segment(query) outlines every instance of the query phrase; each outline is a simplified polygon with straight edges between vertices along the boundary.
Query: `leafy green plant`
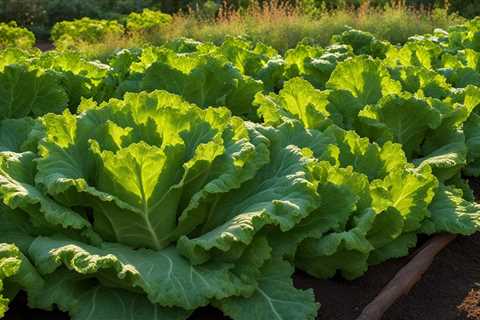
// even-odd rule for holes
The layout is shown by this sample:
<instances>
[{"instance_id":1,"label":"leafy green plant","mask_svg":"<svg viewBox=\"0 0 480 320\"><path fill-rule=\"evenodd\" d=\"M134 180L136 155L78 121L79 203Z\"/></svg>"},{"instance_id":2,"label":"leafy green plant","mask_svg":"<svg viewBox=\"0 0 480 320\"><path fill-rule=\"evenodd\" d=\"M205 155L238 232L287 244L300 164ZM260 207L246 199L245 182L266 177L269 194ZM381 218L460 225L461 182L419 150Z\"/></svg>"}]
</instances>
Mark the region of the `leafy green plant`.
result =
<instances>
[{"instance_id":1,"label":"leafy green plant","mask_svg":"<svg viewBox=\"0 0 480 320\"><path fill-rule=\"evenodd\" d=\"M35 44L35 37L33 33L28 30L20 27L13 21L8 23L0 23L0 48L13 47L24 49L32 49Z\"/></svg>"},{"instance_id":2,"label":"leafy green plant","mask_svg":"<svg viewBox=\"0 0 480 320\"><path fill-rule=\"evenodd\" d=\"M281 137L281 131L290 130L300 138L304 134L301 128L270 129L252 126L230 115L225 108L203 110L184 101L180 97L164 92L154 92L149 94L127 94L122 102L114 100L100 106L87 103L81 107L82 114L48 115L41 119L33 140L28 136L15 135L19 148L1 153L1 197L9 206L18 208L18 217L25 214L53 231L37 233L29 218L24 222L33 228L30 235L39 237L28 245L29 256L40 268L39 272L52 283L66 277L52 295L47 297L40 291L26 289L32 296L31 305L44 308L56 303L78 317L97 301L94 291L111 289L93 284L88 278L102 278L102 270L111 270L111 280L120 291L104 293L111 300L119 293L124 300L134 296L122 289L138 287L147 296L137 295L138 301L148 309L158 304L159 312L183 319L190 311L215 299L226 312L237 312L235 307L247 297L264 304L263 296L253 296L258 287L275 296L278 289L293 293L291 300L306 303L300 313L311 319L317 310L312 296L294 289L288 277L293 270L287 263L281 270L271 269L272 253L262 229L270 227L289 230L311 210L317 197L308 179L308 161L297 148L289 146ZM79 300L84 294L61 301L56 298L68 293L76 282L89 299ZM272 287L257 276L270 273L286 284L281 287ZM38 153L23 148L39 141ZM2 220L14 213L5 208L0 215ZM93 224L89 222L85 210L93 210ZM27 192L16 193L21 185L29 186ZM124 269L129 280L123 284L122 270L116 268ZM116 183L126 183L133 189L128 190ZM87 280L76 279L81 274L88 274ZM57 264L57 253L66 264ZM128 315L128 309L117 315L122 318ZM1 239L13 239L6 233L2 233ZM87 157L79 161L73 159L82 154ZM20 235L28 242L28 232ZM61 171L55 164L63 163ZM49 195L40 192L44 187ZM22 169L26 175L17 175ZM2 129L9 124L3 121Z\"/></svg>"},{"instance_id":3,"label":"leafy green plant","mask_svg":"<svg viewBox=\"0 0 480 320\"><path fill-rule=\"evenodd\" d=\"M124 32L124 28L121 24L114 20L98 20L87 18L86 17L78 20L68 21L63 21L55 24L51 31L51 35L56 47L60 50L66 49L74 47L79 42L94 43L103 41L110 37L118 37L122 36Z\"/></svg>"},{"instance_id":4,"label":"leafy green plant","mask_svg":"<svg viewBox=\"0 0 480 320\"><path fill-rule=\"evenodd\" d=\"M131 12L126 18L126 27L128 31L133 32L150 32L158 30L161 27L172 22L172 18L170 15L163 13L159 11L155 11L148 9L144 9L141 13Z\"/></svg>"}]
</instances>

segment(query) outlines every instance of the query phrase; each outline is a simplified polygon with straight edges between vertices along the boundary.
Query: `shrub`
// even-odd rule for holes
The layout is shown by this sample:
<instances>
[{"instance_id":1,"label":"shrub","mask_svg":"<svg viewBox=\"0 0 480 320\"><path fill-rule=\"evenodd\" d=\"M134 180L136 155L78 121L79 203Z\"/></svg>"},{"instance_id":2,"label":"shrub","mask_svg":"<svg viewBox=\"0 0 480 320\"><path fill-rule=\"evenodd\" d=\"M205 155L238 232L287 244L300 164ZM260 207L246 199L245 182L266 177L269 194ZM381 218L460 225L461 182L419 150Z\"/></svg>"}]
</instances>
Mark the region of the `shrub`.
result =
<instances>
[{"instance_id":1,"label":"shrub","mask_svg":"<svg viewBox=\"0 0 480 320\"><path fill-rule=\"evenodd\" d=\"M172 21L172 17L170 15L163 13L159 11L154 11L149 9L145 9L140 13L133 12L127 16L126 21L126 26L128 31L136 32L140 32L151 31L157 29L163 25L170 23Z\"/></svg>"},{"instance_id":2,"label":"shrub","mask_svg":"<svg viewBox=\"0 0 480 320\"><path fill-rule=\"evenodd\" d=\"M114 20L98 20L87 18L83 18L77 20L60 22L55 24L52 30L51 35L52 39L55 43L56 47L60 49L66 49L75 45L79 42L94 43L102 41L108 37L115 36L121 36L124 32L124 27L118 22Z\"/></svg>"},{"instance_id":3,"label":"shrub","mask_svg":"<svg viewBox=\"0 0 480 320\"><path fill-rule=\"evenodd\" d=\"M23 49L30 49L34 46L35 42L35 37L33 33L28 30L24 28L18 27L17 23L13 21L8 23L0 23L0 48L13 47L17 47Z\"/></svg>"}]
</instances>

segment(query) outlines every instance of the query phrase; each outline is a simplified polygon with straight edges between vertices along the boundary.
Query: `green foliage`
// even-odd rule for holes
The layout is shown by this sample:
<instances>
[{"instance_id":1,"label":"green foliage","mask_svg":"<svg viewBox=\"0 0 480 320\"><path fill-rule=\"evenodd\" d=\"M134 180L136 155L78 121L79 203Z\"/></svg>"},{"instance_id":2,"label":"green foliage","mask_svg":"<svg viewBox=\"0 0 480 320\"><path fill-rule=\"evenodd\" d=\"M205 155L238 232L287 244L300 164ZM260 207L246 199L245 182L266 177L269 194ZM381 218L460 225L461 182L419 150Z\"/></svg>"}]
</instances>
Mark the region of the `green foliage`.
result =
<instances>
[{"instance_id":1,"label":"green foliage","mask_svg":"<svg viewBox=\"0 0 480 320\"><path fill-rule=\"evenodd\" d=\"M0 23L0 48L13 47L23 49L32 49L35 44L35 37L33 33L24 28L20 27L13 21L9 23Z\"/></svg>"},{"instance_id":2,"label":"green foliage","mask_svg":"<svg viewBox=\"0 0 480 320\"><path fill-rule=\"evenodd\" d=\"M389 43L377 40L373 35L367 32L363 32L358 30L351 29L346 31L339 35L332 37L332 42L351 46L354 52L354 54L359 55L365 54L377 58L384 58L389 48Z\"/></svg>"},{"instance_id":3,"label":"green foliage","mask_svg":"<svg viewBox=\"0 0 480 320\"><path fill-rule=\"evenodd\" d=\"M78 20L68 21L63 21L55 24L51 32L52 39L58 49L62 50L74 47L80 42L93 43L104 41L109 37L121 36L124 32L124 27L116 21L112 20L95 20L86 17Z\"/></svg>"},{"instance_id":4,"label":"green foliage","mask_svg":"<svg viewBox=\"0 0 480 320\"><path fill-rule=\"evenodd\" d=\"M473 18L480 15L480 7L478 6L478 2L474 0L450 0L449 2L448 0L449 9L453 12L457 12L463 16L469 18Z\"/></svg>"},{"instance_id":5,"label":"green foliage","mask_svg":"<svg viewBox=\"0 0 480 320\"><path fill-rule=\"evenodd\" d=\"M140 13L133 12L127 16L126 21L126 27L128 31L133 32L151 32L156 30L162 26L171 22L172 17L159 11L154 11L147 9L145 9Z\"/></svg>"},{"instance_id":6,"label":"green foliage","mask_svg":"<svg viewBox=\"0 0 480 320\"><path fill-rule=\"evenodd\" d=\"M31 115L38 116L50 112L61 112L67 105L67 95L58 78L54 73L50 72L44 73L39 70L28 70L25 66L11 65L6 67L0 75L0 115L0 119L9 118L20 118Z\"/></svg>"}]
</instances>

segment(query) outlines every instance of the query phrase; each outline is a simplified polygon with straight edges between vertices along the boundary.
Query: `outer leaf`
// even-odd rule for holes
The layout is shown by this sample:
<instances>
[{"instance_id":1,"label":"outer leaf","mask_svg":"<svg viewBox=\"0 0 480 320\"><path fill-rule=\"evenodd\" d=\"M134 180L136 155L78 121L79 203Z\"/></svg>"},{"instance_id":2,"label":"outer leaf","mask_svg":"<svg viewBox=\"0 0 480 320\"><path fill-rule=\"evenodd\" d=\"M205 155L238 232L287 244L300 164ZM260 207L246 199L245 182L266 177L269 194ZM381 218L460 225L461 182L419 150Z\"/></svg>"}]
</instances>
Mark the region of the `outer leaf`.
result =
<instances>
[{"instance_id":1,"label":"outer leaf","mask_svg":"<svg viewBox=\"0 0 480 320\"><path fill-rule=\"evenodd\" d=\"M465 141L468 148L468 160L469 164L466 170L467 174L477 176L480 174L475 163L480 157L480 117L476 113L472 113L464 125L464 129L466 141Z\"/></svg>"},{"instance_id":2,"label":"outer leaf","mask_svg":"<svg viewBox=\"0 0 480 320\"><path fill-rule=\"evenodd\" d=\"M96 277L110 286L132 290L141 290L148 295L150 301L168 307L178 306L188 310L207 305L210 299L221 299L234 295L243 295L251 293L254 289L253 285L243 282L230 271L233 266L229 264L214 262L195 267L177 253L176 248L170 247L160 251L153 251L145 249L136 250L117 244L105 243L99 248L90 246L70 240L59 240L39 237L31 246L29 253L41 274L47 275L64 266L77 273Z\"/></svg>"},{"instance_id":3,"label":"outer leaf","mask_svg":"<svg viewBox=\"0 0 480 320\"><path fill-rule=\"evenodd\" d=\"M371 228L375 218L375 213L371 210L367 210L361 216L353 228L342 232L334 233L325 236L320 239L310 239L303 242L299 249L296 259L297 266L315 276L321 278L325 278L334 276L337 270L341 270L343 276L348 279L352 279L361 275L367 270L368 266L367 261L369 253L375 248L366 239L368 232Z\"/></svg>"},{"instance_id":4,"label":"outer leaf","mask_svg":"<svg viewBox=\"0 0 480 320\"><path fill-rule=\"evenodd\" d=\"M442 185L436 194L429 208L431 215L422 225L422 231L428 234L443 232L466 235L470 235L476 232L480 229L480 206L477 204L463 199L463 192L459 189L452 187Z\"/></svg>"},{"instance_id":5,"label":"outer leaf","mask_svg":"<svg viewBox=\"0 0 480 320\"><path fill-rule=\"evenodd\" d=\"M1 243L0 246L0 317L3 317L8 305L8 300L3 295L3 291L6 282L8 291L13 297L20 288L33 289L37 290L44 285L43 280L23 254L20 252L18 248L10 244Z\"/></svg>"},{"instance_id":6,"label":"outer leaf","mask_svg":"<svg viewBox=\"0 0 480 320\"><path fill-rule=\"evenodd\" d=\"M4 286L3 282L5 278L11 277L18 273L22 263L18 249L14 245L10 245L2 243L0 246L0 317L4 318L3 317L8 308L9 300L3 296Z\"/></svg>"},{"instance_id":7,"label":"outer leaf","mask_svg":"<svg viewBox=\"0 0 480 320\"><path fill-rule=\"evenodd\" d=\"M247 320L251 319L268 320L272 319L279 320L307 320L316 318L319 305L315 303L315 299L312 291L303 291L295 288L292 283L291 276L294 270L290 264L281 260L273 260L262 268L262 275L259 279L259 285L251 297L235 297L222 300L215 303L225 314L236 320Z\"/></svg>"},{"instance_id":8,"label":"outer leaf","mask_svg":"<svg viewBox=\"0 0 480 320\"><path fill-rule=\"evenodd\" d=\"M29 213L31 219L34 224L48 228L47 224L57 227L79 231L92 240L97 240L96 235L92 233L90 223L79 214L66 207L64 207L43 194L40 190L36 188L34 181L34 175L36 170L36 166L34 162L35 155L29 152L19 154L8 152L2 152L0 155L0 197L6 205L13 209L19 208Z\"/></svg>"},{"instance_id":9,"label":"outer leaf","mask_svg":"<svg viewBox=\"0 0 480 320\"><path fill-rule=\"evenodd\" d=\"M318 184L317 192L321 198L316 210L311 213L296 225L292 230L285 232L268 230L270 241L274 251L277 256L286 257L293 261L298 245L307 238L312 238L319 239L325 234L330 231L339 231L344 230L350 218L357 210L361 210L369 206L371 201L368 191L368 178L361 174L352 171L352 167L344 168L338 168L326 162L321 162L312 169Z\"/></svg>"},{"instance_id":10,"label":"outer leaf","mask_svg":"<svg viewBox=\"0 0 480 320\"><path fill-rule=\"evenodd\" d=\"M0 121L0 152L8 151L15 152L22 152L24 148L24 144L27 140L32 130L35 123L34 119L26 118L20 119L11 119Z\"/></svg>"},{"instance_id":11,"label":"outer leaf","mask_svg":"<svg viewBox=\"0 0 480 320\"><path fill-rule=\"evenodd\" d=\"M6 66L0 76L0 119L13 118L20 118L31 115L38 116L51 112L59 113L67 107L68 98L66 92L60 84L58 78L52 73L43 73L38 70L33 70L29 71L25 66L17 65Z\"/></svg>"},{"instance_id":12,"label":"outer leaf","mask_svg":"<svg viewBox=\"0 0 480 320\"><path fill-rule=\"evenodd\" d=\"M378 264L386 261L390 259L403 257L409 254L409 250L413 248L417 245L417 237L415 233L404 233L397 238L390 242L384 246L377 249L371 252L368 259L368 264L373 265Z\"/></svg>"},{"instance_id":13,"label":"outer leaf","mask_svg":"<svg viewBox=\"0 0 480 320\"><path fill-rule=\"evenodd\" d=\"M45 286L37 290L29 290L29 302L33 307L49 310L55 305L65 312L68 312L73 320L86 320L90 319L107 320L112 318L122 320L182 320L188 317L189 312L178 308L170 308L162 307L157 304L152 304L145 296L120 289L115 289L102 286L92 279L87 275L76 274L65 270L61 270L50 275L46 276Z\"/></svg>"},{"instance_id":14,"label":"outer leaf","mask_svg":"<svg viewBox=\"0 0 480 320\"><path fill-rule=\"evenodd\" d=\"M21 210L13 210L2 204L0 204L0 243L14 243L23 252L27 251L34 239L32 235L36 234L40 231L33 226L27 213Z\"/></svg>"}]
</instances>

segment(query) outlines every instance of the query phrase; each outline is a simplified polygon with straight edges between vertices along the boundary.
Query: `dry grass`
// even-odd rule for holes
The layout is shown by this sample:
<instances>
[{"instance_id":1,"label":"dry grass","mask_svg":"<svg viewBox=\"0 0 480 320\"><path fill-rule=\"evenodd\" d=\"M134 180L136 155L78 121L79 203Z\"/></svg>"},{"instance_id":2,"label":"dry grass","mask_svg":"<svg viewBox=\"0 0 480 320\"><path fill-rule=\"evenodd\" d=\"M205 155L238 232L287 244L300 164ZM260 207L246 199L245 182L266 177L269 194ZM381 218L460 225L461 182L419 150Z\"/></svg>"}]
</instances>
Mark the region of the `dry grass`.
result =
<instances>
[{"instance_id":1,"label":"dry grass","mask_svg":"<svg viewBox=\"0 0 480 320\"><path fill-rule=\"evenodd\" d=\"M403 1L382 9L370 7L367 2L358 9L347 8L334 10L320 10L307 14L305 8L289 6L284 4L279 0L274 0L262 7L257 4L253 4L246 9L238 10L223 6L216 18L204 18L200 12L196 10L174 16L173 22L155 33L138 35L132 35L118 39L109 39L97 45L79 45L79 49L93 56L105 56L117 48L139 47L148 43L157 45L178 37L187 37L202 41L210 41L219 44L228 36L245 35L256 41L261 41L274 47L282 52L297 45L298 42L307 37L320 45L327 45L332 35L340 33L348 26L373 33L376 37L396 43L404 43L411 35L429 33L435 28L446 28L451 25L462 23L464 19L456 15L449 15L446 9L414 9L407 7Z\"/></svg>"},{"instance_id":2,"label":"dry grass","mask_svg":"<svg viewBox=\"0 0 480 320\"><path fill-rule=\"evenodd\" d=\"M367 2L357 10L349 8L318 12L312 15L305 14L303 9L285 5L278 1L272 1L267 6L252 5L246 10L233 10L224 6L215 20L209 20L199 19L195 13L176 15L173 24L156 35L156 42L160 42L180 36L188 37L199 40L220 43L228 35L248 35L253 39L267 43L282 51L295 46L300 41L306 37L310 38L320 45L328 44L332 35L343 31L348 26L373 33L377 37L396 43L404 43L409 36L431 32L435 28L445 28L453 24L461 23L463 19L455 15L448 15L446 9L429 10L425 9L410 9L402 1L382 9L371 8Z\"/></svg>"},{"instance_id":3,"label":"dry grass","mask_svg":"<svg viewBox=\"0 0 480 320\"><path fill-rule=\"evenodd\" d=\"M122 49L135 48L142 47L150 43L148 37L142 34L137 33L135 34L128 34L124 36L107 36L103 41L94 44L86 42L81 41L76 43L74 48L70 48L82 52L84 55L93 59L97 59L105 61L112 53L118 50Z\"/></svg>"}]
</instances>

